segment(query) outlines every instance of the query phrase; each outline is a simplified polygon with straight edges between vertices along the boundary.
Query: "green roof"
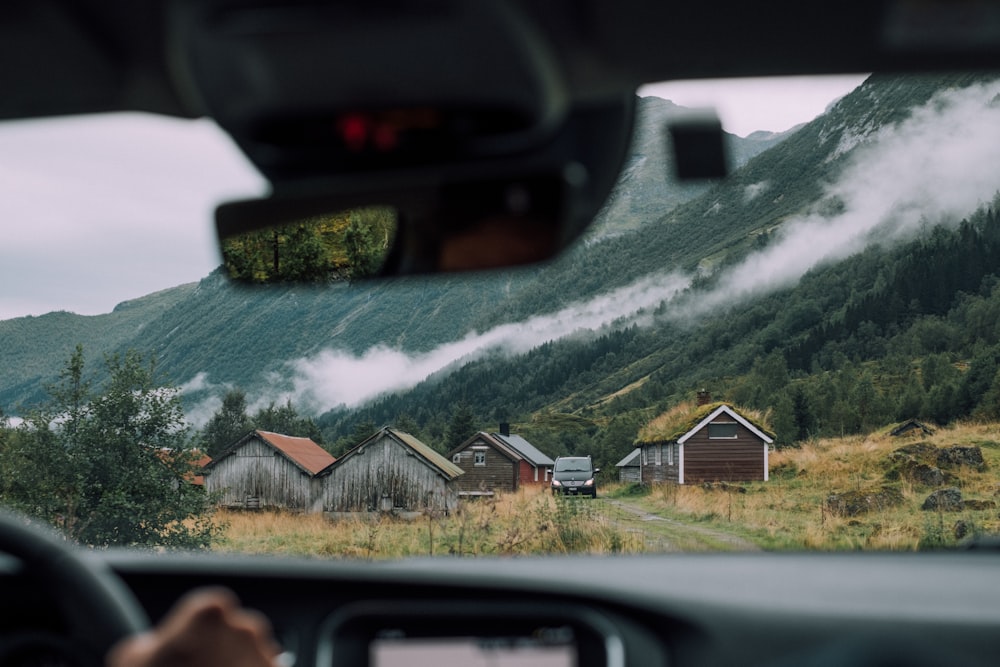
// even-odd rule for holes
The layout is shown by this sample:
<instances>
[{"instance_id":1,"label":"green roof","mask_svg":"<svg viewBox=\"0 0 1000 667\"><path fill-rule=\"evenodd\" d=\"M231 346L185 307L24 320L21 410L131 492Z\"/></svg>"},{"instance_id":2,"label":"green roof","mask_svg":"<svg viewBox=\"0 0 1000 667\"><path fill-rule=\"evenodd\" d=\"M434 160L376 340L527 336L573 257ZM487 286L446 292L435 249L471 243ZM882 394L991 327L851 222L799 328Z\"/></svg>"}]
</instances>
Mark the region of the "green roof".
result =
<instances>
[{"instance_id":1,"label":"green roof","mask_svg":"<svg viewBox=\"0 0 1000 667\"><path fill-rule=\"evenodd\" d=\"M385 430L404 443L433 465L441 470L449 479L454 479L465 472L456 465L411 434L390 428L385 429Z\"/></svg>"},{"instance_id":2,"label":"green roof","mask_svg":"<svg viewBox=\"0 0 1000 667\"><path fill-rule=\"evenodd\" d=\"M773 439L775 435L766 423L766 416L758 411L739 408L723 402L717 402L699 405L688 402L673 407L653 419L640 429L636 442L637 444L658 442L674 442L689 432L713 412L723 406L737 414L767 436Z\"/></svg>"}]
</instances>

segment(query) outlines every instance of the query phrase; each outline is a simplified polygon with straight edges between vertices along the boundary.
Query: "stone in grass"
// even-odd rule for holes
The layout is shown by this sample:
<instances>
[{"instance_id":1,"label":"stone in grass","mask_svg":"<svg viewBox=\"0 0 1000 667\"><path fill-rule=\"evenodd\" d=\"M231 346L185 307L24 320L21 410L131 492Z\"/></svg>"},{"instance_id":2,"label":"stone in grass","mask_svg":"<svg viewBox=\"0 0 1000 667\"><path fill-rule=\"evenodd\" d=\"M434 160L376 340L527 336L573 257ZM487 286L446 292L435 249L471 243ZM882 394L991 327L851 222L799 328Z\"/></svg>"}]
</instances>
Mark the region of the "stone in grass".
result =
<instances>
[{"instance_id":1,"label":"stone in grass","mask_svg":"<svg viewBox=\"0 0 1000 667\"><path fill-rule=\"evenodd\" d=\"M921 509L925 511L961 511L964 507L964 503L961 492L958 488L952 487L935 491L928 496L922 505Z\"/></svg>"},{"instance_id":2,"label":"stone in grass","mask_svg":"<svg viewBox=\"0 0 1000 667\"><path fill-rule=\"evenodd\" d=\"M954 446L949 448L941 449L937 455L937 465L940 467L955 467L959 466L966 467L980 468L984 466L984 460L980 446Z\"/></svg>"},{"instance_id":3,"label":"stone in grass","mask_svg":"<svg viewBox=\"0 0 1000 667\"><path fill-rule=\"evenodd\" d=\"M825 503L826 510L837 516L852 517L874 511L883 510L901 504L903 500L902 493L896 488L885 486L877 489L849 491L842 493L833 493L828 496Z\"/></svg>"},{"instance_id":4,"label":"stone in grass","mask_svg":"<svg viewBox=\"0 0 1000 667\"><path fill-rule=\"evenodd\" d=\"M910 476L913 481L926 486L941 486L945 481L944 473L939 468L925 464L917 464L910 472Z\"/></svg>"}]
</instances>

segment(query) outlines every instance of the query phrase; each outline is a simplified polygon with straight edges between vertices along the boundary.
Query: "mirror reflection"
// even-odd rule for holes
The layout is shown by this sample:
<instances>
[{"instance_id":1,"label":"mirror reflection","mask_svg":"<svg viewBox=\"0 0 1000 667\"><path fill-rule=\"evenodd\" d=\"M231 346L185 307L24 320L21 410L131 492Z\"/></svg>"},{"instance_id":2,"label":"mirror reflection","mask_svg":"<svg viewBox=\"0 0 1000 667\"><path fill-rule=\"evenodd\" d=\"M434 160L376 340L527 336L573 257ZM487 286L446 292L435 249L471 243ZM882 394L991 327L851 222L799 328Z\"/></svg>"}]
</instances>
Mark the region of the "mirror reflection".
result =
<instances>
[{"instance_id":1,"label":"mirror reflection","mask_svg":"<svg viewBox=\"0 0 1000 667\"><path fill-rule=\"evenodd\" d=\"M265 283L298 282L320 283L341 280L351 280L373 276L379 271L392 245L398 226L397 209L387 206L368 206L297 220L277 226L241 233L222 239L221 244L224 266L230 278L245 283Z\"/></svg>"}]
</instances>

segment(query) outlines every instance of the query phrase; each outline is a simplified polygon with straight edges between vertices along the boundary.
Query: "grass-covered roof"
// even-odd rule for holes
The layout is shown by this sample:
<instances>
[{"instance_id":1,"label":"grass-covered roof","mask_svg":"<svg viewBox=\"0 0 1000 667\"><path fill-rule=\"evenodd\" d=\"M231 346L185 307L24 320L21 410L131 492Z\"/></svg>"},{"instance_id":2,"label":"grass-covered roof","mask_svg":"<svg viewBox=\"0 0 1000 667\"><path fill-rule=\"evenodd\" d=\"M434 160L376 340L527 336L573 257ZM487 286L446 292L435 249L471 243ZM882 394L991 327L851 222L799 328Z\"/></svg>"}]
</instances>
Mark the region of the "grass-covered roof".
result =
<instances>
[{"instance_id":1,"label":"grass-covered roof","mask_svg":"<svg viewBox=\"0 0 1000 667\"><path fill-rule=\"evenodd\" d=\"M698 406L693 400L678 404L653 419L640 429L636 442L637 444L658 442L673 442L696 427L700 422L721 406L726 405L755 427L773 439L774 435L769 424L769 414L758 410L739 407L722 402L714 402Z\"/></svg>"}]
</instances>

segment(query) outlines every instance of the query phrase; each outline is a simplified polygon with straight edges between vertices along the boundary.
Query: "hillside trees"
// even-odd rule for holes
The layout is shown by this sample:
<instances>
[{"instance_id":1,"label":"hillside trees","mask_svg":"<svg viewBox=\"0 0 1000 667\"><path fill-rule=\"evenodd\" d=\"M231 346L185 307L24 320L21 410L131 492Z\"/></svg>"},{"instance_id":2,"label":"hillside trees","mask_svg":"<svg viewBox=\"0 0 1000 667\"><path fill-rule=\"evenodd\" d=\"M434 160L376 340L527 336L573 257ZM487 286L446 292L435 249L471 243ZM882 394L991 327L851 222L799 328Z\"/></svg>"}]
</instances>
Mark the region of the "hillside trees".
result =
<instances>
[{"instance_id":1,"label":"hillside trees","mask_svg":"<svg viewBox=\"0 0 1000 667\"><path fill-rule=\"evenodd\" d=\"M213 458L221 453L251 431L257 429L298 437L308 437L318 444L323 444L321 431L310 417L301 415L292 404L290 399L280 406L272 402L249 416L245 392L237 387L226 392L220 407L204 426L196 438L201 448Z\"/></svg>"},{"instance_id":2,"label":"hillside trees","mask_svg":"<svg viewBox=\"0 0 1000 667\"><path fill-rule=\"evenodd\" d=\"M187 431L177 390L155 383L156 362L144 360L136 351L106 358L107 384L95 391L87 377L82 347L78 346L70 357L58 383L49 389L50 401L32 413L10 436L0 490L4 503L51 523L79 542L96 546L157 546L195 548L208 546L216 530L211 522L209 499L202 489L188 482L196 471L195 452L187 446Z\"/></svg>"}]
</instances>

